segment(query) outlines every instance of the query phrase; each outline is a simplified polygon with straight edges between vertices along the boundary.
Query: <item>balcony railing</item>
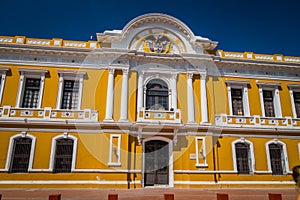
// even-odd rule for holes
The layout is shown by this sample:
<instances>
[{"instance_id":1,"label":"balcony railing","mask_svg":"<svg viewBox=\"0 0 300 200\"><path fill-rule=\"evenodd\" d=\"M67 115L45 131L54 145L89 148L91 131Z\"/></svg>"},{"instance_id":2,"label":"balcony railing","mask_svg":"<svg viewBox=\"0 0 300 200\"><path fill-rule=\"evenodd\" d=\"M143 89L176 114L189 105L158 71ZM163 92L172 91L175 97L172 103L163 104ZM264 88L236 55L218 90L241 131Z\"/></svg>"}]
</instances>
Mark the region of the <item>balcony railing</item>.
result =
<instances>
[{"instance_id":1,"label":"balcony railing","mask_svg":"<svg viewBox=\"0 0 300 200\"><path fill-rule=\"evenodd\" d=\"M285 128L299 127L300 129L300 119L296 118L288 117L279 118L271 117L264 117L256 115L252 116L239 116L223 114L218 114L220 115L215 115L215 119L216 125L221 126L229 126L233 127L248 126L253 126L268 127L272 128L273 127L287 127Z\"/></svg>"},{"instance_id":2,"label":"balcony railing","mask_svg":"<svg viewBox=\"0 0 300 200\"><path fill-rule=\"evenodd\" d=\"M180 109L168 110L146 110L144 107L139 109L138 114L137 122L151 122L172 123L181 123L181 114Z\"/></svg>"},{"instance_id":3,"label":"balcony railing","mask_svg":"<svg viewBox=\"0 0 300 200\"><path fill-rule=\"evenodd\" d=\"M26 118L27 119L53 120L66 120L87 121L98 121L98 112L94 110L89 109L79 110L72 110L52 109L51 107L47 107L39 109L33 108L17 108L9 106L2 106L4 107L0 107L0 119L16 119L16 120L20 119L21 120Z\"/></svg>"}]
</instances>

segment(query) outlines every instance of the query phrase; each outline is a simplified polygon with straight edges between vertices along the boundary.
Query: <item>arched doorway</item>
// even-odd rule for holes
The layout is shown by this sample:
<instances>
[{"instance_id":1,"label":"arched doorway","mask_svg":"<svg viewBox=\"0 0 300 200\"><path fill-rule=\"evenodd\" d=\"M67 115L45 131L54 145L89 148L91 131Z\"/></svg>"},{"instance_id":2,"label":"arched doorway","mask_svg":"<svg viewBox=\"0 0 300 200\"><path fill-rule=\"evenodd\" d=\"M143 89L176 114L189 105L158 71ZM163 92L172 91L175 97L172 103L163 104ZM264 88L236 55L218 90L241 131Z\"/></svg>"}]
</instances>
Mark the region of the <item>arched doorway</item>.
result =
<instances>
[{"instance_id":1,"label":"arched doorway","mask_svg":"<svg viewBox=\"0 0 300 200\"><path fill-rule=\"evenodd\" d=\"M169 173L170 171L170 149L169 142L168 142L161 140L156 139L154 140L150 140L145 142L144 145L144 179L144 186L166 185L169 185L170 179Z\"/></svg>"}]
</instances>

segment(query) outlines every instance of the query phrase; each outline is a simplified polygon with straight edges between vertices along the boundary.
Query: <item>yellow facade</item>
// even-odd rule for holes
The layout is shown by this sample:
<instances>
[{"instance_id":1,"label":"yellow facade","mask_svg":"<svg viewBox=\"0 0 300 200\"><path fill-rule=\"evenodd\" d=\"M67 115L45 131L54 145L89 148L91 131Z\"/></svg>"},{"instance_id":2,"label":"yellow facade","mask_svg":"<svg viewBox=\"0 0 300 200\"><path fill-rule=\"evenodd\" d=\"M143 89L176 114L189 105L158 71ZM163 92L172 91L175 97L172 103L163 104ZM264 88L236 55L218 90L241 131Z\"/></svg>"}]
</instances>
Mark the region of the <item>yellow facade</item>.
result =
<instances>
[{"instance_id":1,"label":"yellow facade","mask_svg":"<svg viewBox=\"0 0 300 200\"><path fill-rule=\"evenodd\" d=\"M257 54L250 52L241 53L216 50L217 42L193 34L187 26L171 16L160 14L148 14L136 18L127 24L122 31L107 31L97 35L97 41L72 41L55 38L50 40L33 38L0 36L1 55L0 62L1 85L0 130L0 188L16 187L59 188L71 187L82 188L134 188L154 186L199 188L240 187L293 187L291 169L300 162L300 126L298 97L300 89L300 58L280 55Z\"/></svg>"}]
</instances>

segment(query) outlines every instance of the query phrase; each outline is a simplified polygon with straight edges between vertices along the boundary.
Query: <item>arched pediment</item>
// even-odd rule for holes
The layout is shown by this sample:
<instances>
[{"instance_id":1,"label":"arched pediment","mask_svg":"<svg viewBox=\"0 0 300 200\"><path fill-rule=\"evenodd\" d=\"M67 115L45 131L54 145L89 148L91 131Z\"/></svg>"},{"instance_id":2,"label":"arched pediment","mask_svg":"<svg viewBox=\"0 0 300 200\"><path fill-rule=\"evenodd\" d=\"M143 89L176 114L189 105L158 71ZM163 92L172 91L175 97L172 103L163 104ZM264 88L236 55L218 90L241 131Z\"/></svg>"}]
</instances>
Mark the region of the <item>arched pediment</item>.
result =
<instances>
[{"instance_id":1,"label":"arched pediment","mask_svg":"<svg viewBox=\"0 0 300 200\"><path fill-rule=\"evenodd\" d=\"M211 50L216 47L217 43L201 36L195 36L188 26L181 21L169 15L158 13L151 13L136 17L132 20L121 30L106 31L102 33L97 34L98 41L105 46L113 48L117 48L140 51L148 53L165 54L201 53L200 54L204 53L204 50Z\"/></svg>"}]
</instances>

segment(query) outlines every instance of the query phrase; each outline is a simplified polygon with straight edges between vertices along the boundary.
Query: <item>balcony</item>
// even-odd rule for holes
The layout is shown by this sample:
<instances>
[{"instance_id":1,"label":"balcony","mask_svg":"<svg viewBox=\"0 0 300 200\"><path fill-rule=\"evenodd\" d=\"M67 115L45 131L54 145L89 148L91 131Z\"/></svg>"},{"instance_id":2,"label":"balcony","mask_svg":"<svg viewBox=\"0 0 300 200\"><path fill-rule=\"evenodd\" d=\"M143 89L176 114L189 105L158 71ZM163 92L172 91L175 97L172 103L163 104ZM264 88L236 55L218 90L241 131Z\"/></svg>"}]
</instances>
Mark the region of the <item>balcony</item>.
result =
<instances>
[{"instance_id":1,"label":"balcony","mask_svg":"<svg viewBox=\"0 0 300 200\"><path fill-rule=\"evenodd\" d=\"M33 108L17 108L9 106L2 106L4 107L0 107L0 119L19 120L29 119L36 120L66 120L85 121L94 122L98 121L98 112L94 110L89 109L79 110L72 110L52 109L51 107L47 107L39 109Z\"/></svg>"},{"instance_id":2,"label":"balcony","mask_svg":"<svg viewBox=\"0 0 300 200\"><path fill-rule=\"evenodd\" d=\"M146 110L144 107L139 109L138 114L137 122L143 122L162 123L181 123L181 114L180 109L162 110Z\"/></svg>"},{"instance_id":3,"label":"balcony","mask_svg":"<svg viewBox=\"0 0 300 200\"><path fill-rule=\"evenodd\" d=\"M300 128L300 119L298 118L286 117L281 118L269 117L264 117L256 115L252 116L238 116L223 114L218 114L220 115L215 115L215 122L217 126L239 127L251 127L272 128Z\"/></svg>"}]
</instances>

